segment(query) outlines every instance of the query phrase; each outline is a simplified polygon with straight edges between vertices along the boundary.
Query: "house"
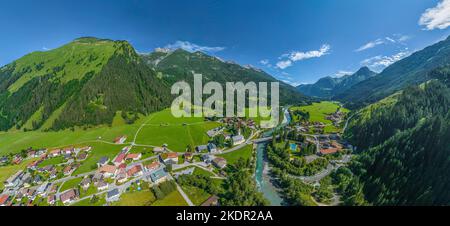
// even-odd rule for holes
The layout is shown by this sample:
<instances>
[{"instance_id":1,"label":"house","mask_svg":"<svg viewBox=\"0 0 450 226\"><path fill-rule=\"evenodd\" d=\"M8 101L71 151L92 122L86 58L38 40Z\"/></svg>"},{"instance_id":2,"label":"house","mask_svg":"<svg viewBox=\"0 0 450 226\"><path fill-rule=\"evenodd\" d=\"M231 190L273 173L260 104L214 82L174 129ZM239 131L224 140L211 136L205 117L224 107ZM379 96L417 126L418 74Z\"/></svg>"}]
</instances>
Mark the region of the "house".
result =
<instances>
[{"instance_id":1,"label":"house","mask_svg":"<svg viewBox=\"0 0 450 226\"><path fill-rule=\"evenodd\" d=\"M219 206L219 200L218 196L214 195L213 195L209 197L206 201L201 204L201 206Z\"/></svg>"},{"instance_id":2,"label":"house","mask_svg":"<svg viewBox=\"0 0 450 226\"><path fill-rule=\"evenodd\" d=\"M76 168L72 165L67 165L69 166L66 166L63 170L64 175L66 176L70 175L74 172Z\"/></svg>"},{"instance_id":3,"label":"house","mask_svg":"<svg viewBox=\"0 0 450 226\"><path fill-rule=\"evenodd\" d=\"M244 136L240 135L235 135L237 136L233 136L232 139L233 145L237 145L241 144L245 142L245 140Z\"/></svg>"},{"instance_id":4,"label":"house","mask_svg":"<svg viewBox=\"0 0 450 226\"><path fill-rule=\"evenodd\" d=\"M124 183L128 178L125 168L119 168L119 170L117 174L116 179L118 183Z\"/></svg>"},{"instance_id":5,"label":"house","mask_svg":"<svg viewBox=\"0 0 450 226\"><path fill-rule=\"evenodd\" d=\"M60 199L63 204L68 204L74 201L79 198L79 193L77 189L69 189L60 195Z\"/></svg>"},{"instance_id":6,"label":"house","mask_svg":"<svg viewBox=\"0 0 450 226\"><path fill-rule=\"evenodd\" d=\"M21 178L23 175L24 174L22 170L20 170L15 173L15 174L11 176L4 182L4 186L7 187L14 187L18 185L21 179Z\"/></svg>"},{"instance_id":7,"label":"house","mask_svg":"<svg viewBox=\"0 0 450 226\"><path fill-rule=\"evenodd\" d=\"M62 153L68 155L70 155L75 152L75 149L72 147L67 147L69 148L65 148Z\"/></svg>"},{"instance_id":8,"label":"house","mask_svg":"<svg viewBox=\"0 0 450 226\"><path fill-rule=\"evenodd\" d=\"M95 184L96 183L103 180L103 174L98 172L96 172L93 177L92 180Z\"/></svg>"},{"instance_id":9,"label":"house","mask_svg":"<svg viewBox=\"0 0 450 226\"><path fill-rule=\"evenodd\" d=\"M81 161L86 159L88 155L86 152L80 152L77 157L78 160L82 160Z\"/></svg>"},{"instance_id":10,"label":"house","mask_svg":"<svg viewBox=\"0 0 450 226\"><path fill-rule=\"evenodd\" d=\"M27 157L30 158L36 157L36 151L34 150L29 150L27 153Z\"/></svg>"},{"instance_id":11,"label":"house","mask_svg":"<svg viewBox=\"0 0 450 226\"><path fill-rule=\"evenodd\" d=\"M21 163L23 159L23 158L17 155L13 158L12 163L16 165L17 165Z\"/></svg>"},{"instance_id":12,"label":"house","mask_svg":"<svg viewBox=\"0 0 450 226\"><path fill-rule=\"evenodd\" d=\"M208 150L208 145L200 145L196 147L197 152L200 152Z\"/></svg>"},{"instance_id":13,"label":"house","mask_svg":"<svg viewBox=\"0 0 450 226\"><path fill-rule=\"evenodd\" d=\"M0 158L0 164L4 164L8 162L8 157L6 156L4 156Z\"/></svg>"},{"instance_id":14,"label":"house","mask_svg":"<svg viewBox=\"0 0 450 226\"><path fill-rule=\"evenodd\" d=\"M49 173L50 174L49 177L51 179L53 179L57 177L57 173L58 173L56 168L52 168L51 172L50 170Z\"/></svg>"},{"instance_id":15,"label":"house","mask_svg":"<svg viewBox=\"0 0 450 226\"><path fill-rule=\"evenodd\" d=\"M33 183L38 184L42 184L42 177L40 175L36 175L33 180Z\"/></svg>"},{"instance_id":16,"label":"house","mask_svg":"<svg viewBox=\"0 0 450 226\"><path fill-rule=\"evenodd\" d=\"M49 189L51 185L49 182L45 182L36 190L38 191L36 191L38 195L45 196L45 195Z\"/></svg>"},{"instance_id":17,"label":"house","mask_svg":"<svg viewBox=\"0 0 450 226\"><path fill-rule=\"evenodd\" d=\"M145 168L149 171L155 170L159 168L160 167L160 163L159 161L155 161L145 166Z\"/></svg>"},{"instance_id":18,"label":"house","mask_svg":"<svg viewBox=\"0 0 450 226\"><path fill-rule=\"evenodd\" d=\"M159 169L154 171L150 174L150 178L153 183L158 184L166 180L167 178L167 172L163 169L165 168L159 168Z\"/></svg>"},{"instance_id":19,"label":"house","mask_svg":"<svg viewBox=\"0 0 450 226\"><path fill-rule=\"evenodd\" d=\"M31 174L30 173L26 173L21 179L21 183L22 182L24 187L28 187L31 186L32 180Z\"/></svg>"},{"instance_id":20,"label":"house","mask_svg":"<svg viewBox=\"0 0 450 226\"><path fill-rule=\"evenodd\" d=\"M213 155L205 154L207 155L202 155L201 158L205 163L211 163L212 161L215 157Z\"/></svg>"},{"instance_id":21,"label":"house","mask_svg":"<svg viewBox=\"0 0 450 226\"><path fill-rule=\"evenodd\" d=\"M209 130L206 132L209 137L211 138L217 135L221 132L222 128L220 127L219 127Z\"/></svg>"},{"instance_id":22,"label":"house","mask_svg":"<svg viewBox=\"0 0 450 226\"><path fill-rule=\"evenodd\" d=\"M120 137L116 137L114 140L114 143L117 144L122 144L126 141L127 137L128 136L118 136Z\"/></svg>"},{"instance_id":23,"label":"house","mask_svg":"<svg viewBox=\"0 0 450 226\"><path fill-rule=\"evenodd\" d=\"M83 178L83 179L80 184L83 189L86 190L88 189L91 183L91 181L90 177L87 177Z\"/></svg>"},{"instance_id":24,"label":"house","mask_svg":"<svg viewBox=\"0 0 450 226\"><path fill-rule=\"evenodd\" d=\"M169 153L164 153L160 155L160 157L161 161L165 163L166 164L177 164L178 162L178 154L173 152Z\"/></svg>"},{"instance_id":25,"label":"house","mask_svg":"<svg viewBox=\"0 0 450 226\"><path fill-rule=\"evenodd\" d=\"M59 149L53 149L55 150L51 150L49 153L49 157L56 157L60 155L61 154L61 150Z\"/></svg>"},{"instance_id":26,"label":"house","mask_svg":"<svg viewBox=\"0 0 450 226\"><path fill-rule=\"evenodd\" d=\"M226 159L225 159L221 157L216 157L218 158L214 158L212 161L212 164L217 167L217 168L222 169L226 167L227 163Z\"/></svg>"},{"instance_id":27,"label":"house","mask_svg":"<svg viewBox=\"0 0 450 226\"><path fill-rule=\"evenodd\" d=\"M106 199L107 202L111 202L118 201L120 196L120 193L118 189L117 188L107 192Z\"/></svg>"},{"instance_id":28,"label":"house","mask_svg":"<svg viewBox=\"0 0 450 226\"><path fill-rule=\"evenodd\" d=\"M108 183L106 183L106 182L102 180L96 183L98 184L96 185L98 190L100 191L108 189Z\"/></svg>"},{"instance_id":29,"label":"house","mask_svg":"<svg viewBox=\"0 0 450 226\"><path fill-rule=\"evenodd\" d=\"M93 148L90 146L86 146L81 148L80 147L80 151L83 151L88 152Z\"/></svg>"},{"instance_id":30,"label":"house","mask_svg":"<svg viewBox=\"0 0 450 226\"><path fill-rule=\"evenodd\" d=\"M339 150L336 148L329 148L325 149L321 149L320 151L320 155L327 155L337 153Z\"/></svg>"},{"instance_id":31,"label":"house","mask_svg":"<svg viewBox=\"0 0 450 226\"><path fill-rule=\"evenodd\" d=\"M100 168L100 167L105 165L109 162L109 158L105 156L101 158L97 163L98 168Z\"/></svg>"},{"instance_id":32,"label":"house","mask_svg":"<svg viewBox=\"0 0 450 226\"><path fill-rule=\"evenodd\" d=\"M121 152L119 155L117 155L113 162L115 166L116 165L117 166L125 162L126 153Z\"/></svg>"},{"instance_id":33,"label":"house","mask_svg":"<svg viewBox=\"0 0 450 226\"><path fill-rule=\"evenodd\" d=\"M28 164L27 168L30 169L34 170L38 167L37 166L40 162L41 161L37 160L35 161L34 161L29 164Z\"/></svg>"},{"instance_id":34,"label":"house","mask_svg":"<svg viewBox=\"0 0 450 226\"><path fill-rule=\"evenodd\" d=\"M143 175L142 169L141 165L136 165L127 170L127 176L130 177L140 176Z\"/></svg>"},{"instance_id":35,"label":"house","mask_svg":"<svg viewBox=\"0 0 450 226\"><path fill-rule=\"evenodd\" d=\"M30 188L32 189L28 189L27 197L30 199L34 200L36 193L36 189Z\"/></svg>"},{"instance_id":36,"label":"house","mask_svg":"<svg viewBox=\"0 0 450 226\"><path fill-rule=\"evenodd\" d=\"M103 175L105 178L114 177L117 171L117 170L116 166L109 165L105 165L101 167L98 170L99 173L103 174Z\"/></svg>"},{"instance_id":37,"label":"house","mask_svg":"<svg viewBox=\"0 0 450 226\"><path fill-rule=\"evenodd\" d=\"M161 147L154 147L153 150L153 152L157 153L161 153L165 151L165 148Z\"/></svg>"},{"instance_id":38,"label":"house","mask_svg":"<svg viewBox=\"0 0 450 226\"><path fill-rule=\"evenodd\" d=\"M217 146L213 143L208 143L208 151L211 153L217 153L218 151Z\"/></svg>"},{"instance_id":39,"label":"house","mask_svg":"<svg viewBox=\"0 0 450 226\"><path fill-rule=\"evenodd\" d=\"M192 155L194 154L190 152L186 152L184 155L185 160L188 161L192 161L194 155Z\"/></svg>"},{"instance_id":40,"label":"house","mask_svg":"<svg viewBox=\"0 0 450 226\"><path fill-rule=\"evenodd\" d=\"M4 194L0 196L0 206L9 206L10 202L10 198L9 195L5 194Z\"/></svg>"},{"instance_id":41,"label":"house","mask_svg":"<svg viewBox=\"0 0 450 226\"><path fill-rule=\"evenodd\" d=\"M56 195L52 195L48 196L47 200L48 204L52 205L55 204L56 200Z\"/></svg>"},{"instance_id":42,"label":"house","mask_svg":"<svg viewBox=\"0 0 450 226\"><path fill-rule=\"evenodd\" d=\"M141 153L129 153L131 154L127 154L125 159L128 160L133 160L135 161L141 159L142 155Z\"/></svg>"}]
</instances>

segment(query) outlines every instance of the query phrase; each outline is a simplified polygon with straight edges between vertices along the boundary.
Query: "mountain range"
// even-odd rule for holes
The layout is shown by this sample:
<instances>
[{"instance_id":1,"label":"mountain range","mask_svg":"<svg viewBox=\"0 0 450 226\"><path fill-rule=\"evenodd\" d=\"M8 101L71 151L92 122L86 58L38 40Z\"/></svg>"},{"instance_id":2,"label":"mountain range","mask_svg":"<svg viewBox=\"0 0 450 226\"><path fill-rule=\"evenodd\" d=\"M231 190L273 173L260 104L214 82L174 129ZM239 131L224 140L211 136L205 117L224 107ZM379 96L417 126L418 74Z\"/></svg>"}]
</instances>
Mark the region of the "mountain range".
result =
<instances>
[{"instance_id":1,"label":"mountain range","mask_svg":"<svg viewBox=\"0 0 450 226\"><path fill-rule=\"evenodd\" d=\"M56 130L77 127L86 127L104 124L111 124L114 117L120 112L126 121L131 122L137 118L139 114L148 114L168 107L174 97L170 93L170 85L177 81L184 80L191 82L193 77L192 72L201 73L206 81L216 81L221 83L242 81L267 82L274 82L279 81L261 70L224 61L201 52L192 53L181 49L166 51L159 50L149 54L138 54L128 42L90 37L82 37L53 50L33 52L11 63L0 68L0 131L21 130ZM298 104L304 103L312 99L297 92L294 87L280 82L280 100L283 104L287 103Z\"/></svg>"},{"instance_id":2,"label":"mountain range","mask_svg":"<svg viewBox=\"0 0 450 226\"><path fill-rule=\"evenodd\" d=\"M316 83L312 84L303 84L296 87L302 93L306 95L311 96L323 98L330 98L335 96L349 89L356 84L365 80L372 77L376 76L376 73L372 71L367 67L362 67L356 72L352 74L345 75L341 77L332 77L330 76L319 79Z\"/></svg>"}]
</instances>

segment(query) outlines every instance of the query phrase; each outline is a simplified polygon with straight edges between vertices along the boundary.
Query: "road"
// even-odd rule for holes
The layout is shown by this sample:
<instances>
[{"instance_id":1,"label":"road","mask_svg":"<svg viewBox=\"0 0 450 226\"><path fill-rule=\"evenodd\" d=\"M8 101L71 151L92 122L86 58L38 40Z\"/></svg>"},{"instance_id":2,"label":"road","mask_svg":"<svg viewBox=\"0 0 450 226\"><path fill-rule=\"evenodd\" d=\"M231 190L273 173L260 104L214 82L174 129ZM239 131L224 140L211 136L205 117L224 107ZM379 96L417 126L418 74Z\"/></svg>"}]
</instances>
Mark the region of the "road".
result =
<instances>
[{"instance_id":1,"label":"road","mask_svg":"<svg viewBox=\"0 0 450 226\"><path fill-rule=\"evenodd\" d=\"M313 183L318 182L322 179L330 174L335 170L343 166L351 160L352 156L353 155L344 155L341 160L333 161L328 164L327 168L316 174L312 176L298 176L290 175L291 177L299 179L307 183Z\"/></svg>"}]
</instances>

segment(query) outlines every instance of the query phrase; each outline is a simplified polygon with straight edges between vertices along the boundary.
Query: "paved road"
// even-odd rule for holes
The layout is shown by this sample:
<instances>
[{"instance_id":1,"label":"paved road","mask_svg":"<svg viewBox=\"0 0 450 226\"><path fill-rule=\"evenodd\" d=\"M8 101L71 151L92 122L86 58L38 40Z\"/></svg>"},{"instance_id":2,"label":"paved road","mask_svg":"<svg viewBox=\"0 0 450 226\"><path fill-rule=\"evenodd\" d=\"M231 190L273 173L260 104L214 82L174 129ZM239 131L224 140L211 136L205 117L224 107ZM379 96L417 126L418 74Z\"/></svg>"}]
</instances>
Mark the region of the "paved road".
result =
<instances>
[{"instance_id":1,"label":"paved road","mask_svg":"<svg viewBox=\"0 0 450 226\"><path fill-rule=\"evenodd\" d=\"M298 176L290 175L291 177L299 179L307 183L313 183L318 182L322 179L330 174L335 170L343 166L350 161L352 156L350 155L344 155L342 159L337 161L333 161L328 164L327 168L316 174L312 176Z\"/></svg>"},{"instance_id":2,"label":"paved road","mask_svg":"<svg viewBox=\"0 0 450 226\"><path fill-rule=\"evenodd\" d=\"M176 184L176 180L174 180L173 178L169 173L169 178L173 179L175 182L175 183L177 187L177 189L182 196L185 200L189 206L195 206L188 196L187 195L178 184L177 182Z\"/></svg>"}]
</instances>

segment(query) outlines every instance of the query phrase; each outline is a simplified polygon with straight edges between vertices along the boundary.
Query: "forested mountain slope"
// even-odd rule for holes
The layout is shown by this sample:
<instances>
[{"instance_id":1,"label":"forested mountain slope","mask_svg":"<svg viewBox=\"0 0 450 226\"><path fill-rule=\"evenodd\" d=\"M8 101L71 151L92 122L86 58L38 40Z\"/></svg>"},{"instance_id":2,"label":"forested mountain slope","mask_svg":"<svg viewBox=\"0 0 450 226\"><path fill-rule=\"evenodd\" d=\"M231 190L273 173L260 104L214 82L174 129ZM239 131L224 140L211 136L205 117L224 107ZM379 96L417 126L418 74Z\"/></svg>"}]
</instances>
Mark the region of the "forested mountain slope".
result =
<instances>
[{"instance_id":1,"label":"forested mountain slope","mask_svg":"<svg viewBox=\"0 0 450 226\"><path fill-rule=\"evenodd\" d=\"M116 41L93 38L79 38L68 44L53 50L42 52L35 52L27 55L0 69L0 130L21 129L29 130L41 128L50 129L60 129L76 126L106 124L111 123L116 112L120 110L134 114L140 113L145 114L169 106L171 98L168 87L165 83L156 77L156 73L142 61L130 44L125 41Z\"/></svg>"},{"instance_id":2,"label":"forested mountain slope","mask_svg":"<svg viewBox=\"0 0 450 226\"><path fill-rule=\"evenodd\" d=\"M162 78L170 84L183 80L191 84L193 83L193 72L203 75L204 83L211 81L219 82L223 85L227 82L237 82L241 81L245 83L252 81L258 84L258 82L280 82L280 102L283 104L299 104L308 102L312 99L305 96L298 92L295 88L276 79L262 70L248 66L242 66L238 64L230 62L226 62L216 57L210 56L202 52L189 52L182 49L175 49L177 50L156 51L152 53L142 55L144 61L158 72L158 76ZM268 88L270 89L270 84Z\"/></svg>"},{"instance_id":3,"label":"forested mountain slope","mask_svg":"<svg viewBox=\"0 0 450 226\"><path fill-rule=\"evenodd\" d=\"M350 124L346 134L350 141L357 146L360 153L352 168L364 184L364 190L368 201L376 205L450 205L450 199L450 149L450 73L448 68L438 68L428 75L434 79L419 86L410 87L395 95L363 109Z\"/></svg>"}]
</instances>

